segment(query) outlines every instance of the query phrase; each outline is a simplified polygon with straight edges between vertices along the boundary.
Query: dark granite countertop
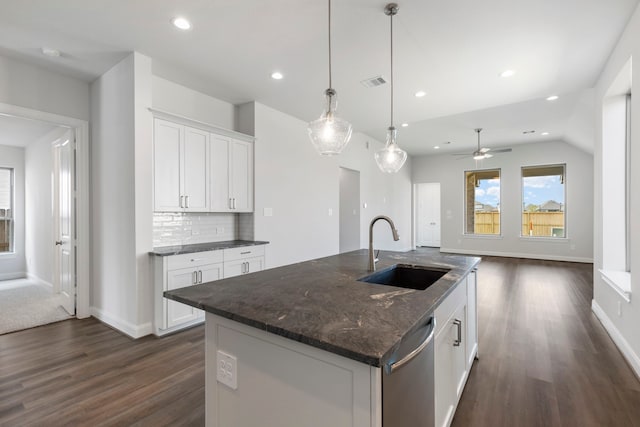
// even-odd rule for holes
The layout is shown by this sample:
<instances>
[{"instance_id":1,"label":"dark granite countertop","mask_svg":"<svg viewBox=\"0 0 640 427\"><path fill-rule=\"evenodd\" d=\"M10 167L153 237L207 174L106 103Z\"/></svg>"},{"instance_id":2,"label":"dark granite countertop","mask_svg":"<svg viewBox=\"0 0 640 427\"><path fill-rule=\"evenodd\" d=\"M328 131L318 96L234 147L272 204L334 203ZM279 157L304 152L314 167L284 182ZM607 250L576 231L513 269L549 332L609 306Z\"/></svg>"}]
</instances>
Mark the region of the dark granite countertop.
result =
<instances>
[{"instance_id":1,"label":"dark granite countertop","mask_svg":"<svg viewBox=\"0 0 640 427\"><path fill-rule=\"evenodd\" d=\"M239 247L262 245L268 244L270 242L262 241L234 240L229 241L214 242L177 246L172 246L153 248L155 249L149 253L158 256L167 256L208 251L227 249Z\"/></svg>"},{"instance_id":2,"label":"dark granite countertop","mask_svg":"<svg viewBox=\"0 0 640 427\"><path fill-rule=\"evenodd\" d=\"M480 262L480 258L454 255L446 255L419 249L407 252L380 251L377 271L398 263L421 265L451 269L448 273L424 291L360 282L356 280L369 274L367 251L361 250L276 268L231 278L165 292L164 297L197 307L211 313L377 367L382 366L393 354L404 338L423 325L437 306L468 273Z\"/></svg>"}]
</instances>

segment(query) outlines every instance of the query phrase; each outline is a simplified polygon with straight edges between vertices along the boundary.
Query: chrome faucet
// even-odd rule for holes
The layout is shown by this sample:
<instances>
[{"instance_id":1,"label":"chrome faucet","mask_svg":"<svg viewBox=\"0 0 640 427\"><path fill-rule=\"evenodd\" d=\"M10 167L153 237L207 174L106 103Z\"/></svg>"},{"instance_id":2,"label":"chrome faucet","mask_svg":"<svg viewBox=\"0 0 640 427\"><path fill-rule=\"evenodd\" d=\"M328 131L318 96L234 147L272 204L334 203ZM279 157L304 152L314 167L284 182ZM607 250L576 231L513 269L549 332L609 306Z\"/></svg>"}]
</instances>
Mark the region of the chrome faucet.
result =
<instances>
[{"instance_id":1,"label":"chrome faucet","mask_svg":"<svg viewBox=\"0 0 640 427\"><path fill-rule=\"evenodd\" d=\"M398 232L392 220L388 216L380 215L372 219L369 229L369 271L375 271L375 264L379 261L374 257L373 242L373 229L374 225L378 220L382 219L388 222L391 228L392 233L394 241L398 241L399 237Z\"/></svg>"}]
</instances>

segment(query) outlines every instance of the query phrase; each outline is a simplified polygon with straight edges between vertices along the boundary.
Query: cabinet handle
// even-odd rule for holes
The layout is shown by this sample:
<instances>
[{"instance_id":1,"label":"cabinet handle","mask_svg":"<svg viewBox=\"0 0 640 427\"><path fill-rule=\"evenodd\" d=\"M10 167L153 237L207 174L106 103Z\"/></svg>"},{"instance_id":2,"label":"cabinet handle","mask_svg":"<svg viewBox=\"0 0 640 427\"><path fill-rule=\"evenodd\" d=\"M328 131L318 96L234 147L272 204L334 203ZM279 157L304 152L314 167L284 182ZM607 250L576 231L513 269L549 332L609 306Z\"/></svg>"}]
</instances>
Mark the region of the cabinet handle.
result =
<instances>
[{"instance_id":1,"label":"cabinet handle","mask_svg":"<svg viewBox=\"0 0 640 427\"><path fill-rule=\"evenodd\" d=\"M180 208L183 208L184 206L183 199L184 201L184 196L180 196Z\"/></svg>"},{"instance_id":2,"label":"cabinet handle","mask_svg":"<svg viewBox=\"0 0 640 427\"><path fill-rule=\"evenodd\" d=\"M231 198L229 198L229 209L233 209L233 199Z\"/></svg>"},{"instance_id":3,"label":"cabinet handle","mask_svg":"<svg viewBox=\"0 0 640 427\"><path fill-rule=\"evenodd\" d=\"M192 284L197 284L197 273L198 272L194 271L192 273Z\"/></svg>"},{"instance_id":4,"label":"cabinet handle","mask_svg":"<svg viewBox=\"0 0 640 427\"><path fill-rule=\"evenodd\" d=\"M198 272L198 283L201 284L202 282L202 272L200 269Z\"/></svg>"},{"instance_id":5,"label":"cabinet handle","mask_svg":"<svg viewBox=\"0 0 640 427\"><path fill-rule=\"evenodd\" d=\"M462 329L461 324L462 326L462 321L458 319L456 319L452 322L457 326L457 338L454 342L453 345L456 346L460 346L460 345L462 341Z\"/></svg>"},{"instance_id":6,"label":"cabinet handle","mask_svg":"<svg viewBox=\"0 0 640 427\"><path fill-rule=\"evenodd\" d=\"M252 252L250 251L244 251L246 252L242 252L239 254L244 255L249 254Z\"/></svg>"},{"instance_id":7,"label":"cabinet handle","mask_svg":"<svg viewBox=\"0 0 640 427\"><path fill-rule=\"evenodd\" d=\"M236 200L235 198L231 199L233 200L233 209L236 209Z\"/></svg>"},{"instance_id":8,"label":"cabinet handle","mask_svg":"<svg viewBox=\"0 0 640 427\"><path fill-rule=\"evenodd\" d=\"M249 262L244 263L246 264L246 273L249 273L250 271L250 266Z\"/></svg>"},{"instance_id":9,"label":"cabinet handle","mask_svg":"<svg viewBox=\"0 0 640 427\"><path fill-rule=\"evenodd\" d=\"M189 196L187 196L189 195L185 196L185 208L189 208Z\"/></svg>"}]
</instances>

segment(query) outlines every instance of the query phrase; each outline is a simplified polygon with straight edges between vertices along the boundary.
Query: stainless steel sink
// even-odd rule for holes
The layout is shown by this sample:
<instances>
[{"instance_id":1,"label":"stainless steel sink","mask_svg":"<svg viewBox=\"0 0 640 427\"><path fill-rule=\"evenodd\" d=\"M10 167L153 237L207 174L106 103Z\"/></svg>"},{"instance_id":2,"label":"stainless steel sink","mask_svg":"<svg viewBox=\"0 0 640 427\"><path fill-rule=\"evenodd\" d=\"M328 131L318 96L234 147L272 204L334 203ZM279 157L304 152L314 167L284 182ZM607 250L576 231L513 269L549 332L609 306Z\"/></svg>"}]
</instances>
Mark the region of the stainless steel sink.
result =
<instances>
[{"instance_id":1,"label":"stainless steel sink","mask_svg":"<svg viewBox=\"0 0 640 427\"><path fill-rule=\"evenodd\" d=\"M425 290L443 276L450 271L449 269L428 267L416 265L401 264L397 264L361 278L358 281L399 287L420 290Z\"/></svg>"}]
</instances>

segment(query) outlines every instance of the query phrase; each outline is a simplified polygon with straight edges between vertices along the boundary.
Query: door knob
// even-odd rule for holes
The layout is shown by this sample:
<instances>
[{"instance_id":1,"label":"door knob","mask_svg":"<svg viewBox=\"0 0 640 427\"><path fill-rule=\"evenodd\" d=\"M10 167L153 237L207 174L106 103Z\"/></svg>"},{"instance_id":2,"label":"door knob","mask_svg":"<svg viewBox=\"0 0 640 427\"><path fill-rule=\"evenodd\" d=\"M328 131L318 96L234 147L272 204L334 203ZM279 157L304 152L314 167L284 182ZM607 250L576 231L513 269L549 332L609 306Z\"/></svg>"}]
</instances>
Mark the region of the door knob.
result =
<instances>
[{"instance_id":1,"label":"door knob","mask_svg":"<svg viewBox=\"0 0 640 427\"><path fill-rule=\"evenodd\" d=\"M62 245L63 243L63 241L57 241L56 240L55 245Z\"/></svg>"}]
</instances>

